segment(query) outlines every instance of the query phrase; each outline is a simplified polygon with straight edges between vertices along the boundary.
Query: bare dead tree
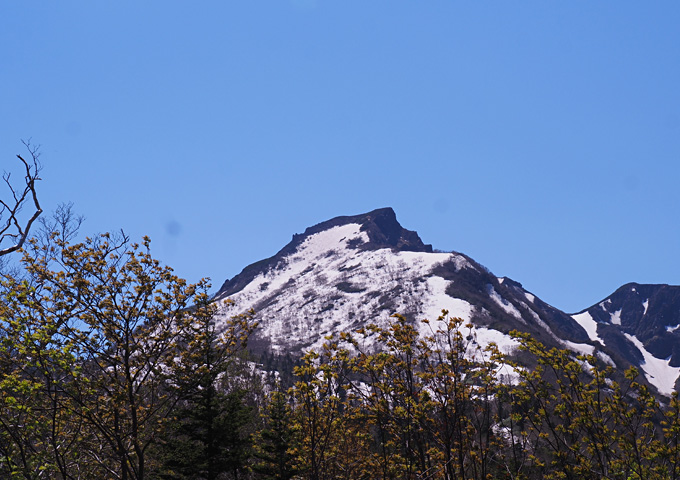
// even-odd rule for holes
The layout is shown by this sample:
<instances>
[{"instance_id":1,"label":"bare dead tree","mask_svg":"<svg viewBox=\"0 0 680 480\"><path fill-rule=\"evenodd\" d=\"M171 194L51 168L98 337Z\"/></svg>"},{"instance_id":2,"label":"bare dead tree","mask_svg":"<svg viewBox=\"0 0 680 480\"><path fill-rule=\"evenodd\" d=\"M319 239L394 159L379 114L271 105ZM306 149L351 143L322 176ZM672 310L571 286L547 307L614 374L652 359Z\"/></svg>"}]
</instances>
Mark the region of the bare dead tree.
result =
<instances>
[{"instance_id":1,"label":"bare dead tree","mask_svg":"<svg viewBox=\"0 0 680 480\"><path fill-rule=\"evenodd\" d=\"M35 182L40 180L39 174L41 167L39 160L39 148L31 144L30 140L21 142L26 146L30 156L29 160L24 159L21 155L17 155L25 170L23 187L12 184L11 173L3 172L3 180L9 190L10 194L8 199L0 199L0 257L20 249L24 243L34 222L43 211L38 200ZM26 220L24 216L20 216L22 208L30 204L35 209L30 217ZM10 242L10 246L2 248L2 245Z\"/></svg>"}]
</instances>

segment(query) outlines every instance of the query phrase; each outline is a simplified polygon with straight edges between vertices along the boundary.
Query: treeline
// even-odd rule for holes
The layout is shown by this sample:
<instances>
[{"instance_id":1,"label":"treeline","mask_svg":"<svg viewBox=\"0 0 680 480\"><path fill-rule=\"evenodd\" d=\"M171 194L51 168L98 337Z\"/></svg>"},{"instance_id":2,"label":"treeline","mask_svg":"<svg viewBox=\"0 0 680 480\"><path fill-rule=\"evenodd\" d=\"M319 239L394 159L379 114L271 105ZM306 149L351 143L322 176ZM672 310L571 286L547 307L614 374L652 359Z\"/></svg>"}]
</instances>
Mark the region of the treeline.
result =
<instances>
[{"instance_id":1,"label":"treeline","mask_svg":"<svg viewBox=\"0 0 680 480\"><path fill-rule=\"evenodd\" d=\"M526 335L516 334L527 368L516 364L493 345L481 349L472 329L446 314L426 326L430 334L420 337L417 328L398 315L385 327L373 325L329 339L321 350L307 353L294 369L292 384L284 385L286 376L266 375L247 357L247 339L257 326L253 313L218 317L217 306L209 301L206 284L189 285L150 256L148 239L136 245L126 237L104 234L73 244L75 230L67 211L26 245L20 269L2 274L0 310L0 478L41 479L279 479L329 480L334 479L680 479L680 404L676 398L662 405L631 369L617 383L612 370L591 357L576 357L571 351L548 350Z\"/></svg>"}]
</instances>

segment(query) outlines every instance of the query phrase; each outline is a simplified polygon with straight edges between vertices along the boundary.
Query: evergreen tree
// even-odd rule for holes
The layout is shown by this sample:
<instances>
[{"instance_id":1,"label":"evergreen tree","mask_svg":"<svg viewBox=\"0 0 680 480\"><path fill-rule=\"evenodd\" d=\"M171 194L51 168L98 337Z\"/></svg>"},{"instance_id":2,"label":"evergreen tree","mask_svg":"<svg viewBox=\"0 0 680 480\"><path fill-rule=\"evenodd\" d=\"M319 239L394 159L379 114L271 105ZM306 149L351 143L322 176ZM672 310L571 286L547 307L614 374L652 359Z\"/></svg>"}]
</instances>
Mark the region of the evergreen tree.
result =
<instances>
[{"instance_id":1,"label":"evergreen tree","mask_svg":"<svg viewBox=\"0 0 680 480\"><path fill-rule=\"evenodd\" d=\"M266 410L264 427L257 434L254 454L258 461L254 464L253 469L261 478L269 480L290 480L297 474L296 459L298 444L298 432L294 426L291 412L287 402L286 394L278 390L271 393Z\"/></svg>"},{"instance_id":2,"label":"evergreen tree","mask_svg":"<svg viewBox=\"0 0 680 480\"><path fill-rule=\"evenodd\" d=\"M208 387L176 409L173 421L169 423L165 433L166 437L161 446L160 453L163 462L158 477L164 479L195 479L216 480L226 475L237 480L243 471L250 454L250 438L244 434L244 427L252 421L252 408L244 404L245 391L239 390L228 393L219 392L214 388Z\"/></svg>"},{"instance_id":3,"label":"evergreen tree","mask_svg":"<svg viewBox=\"0 0 680 480\"><path fill-rule=\"evenodd\" d=\"M215 480L226 475L237 480L244 471L251 452L250 432L255 418L254 407L246 403L247 391L241 385L248 373L241 355L245 352L248 336L256 326L252 321L252 312L226 319L223 327L218 328L216 321L217 305L209 301L206 290L197 295L197 301L191 312L183 318L185 335L181 340L181 354L174 360L168 379L171 389L170 395L178 400L172 416L166 423L163 438L153 450L158 466L157 477L165 479L198 479Z\"/></svg>"}]
</instances>

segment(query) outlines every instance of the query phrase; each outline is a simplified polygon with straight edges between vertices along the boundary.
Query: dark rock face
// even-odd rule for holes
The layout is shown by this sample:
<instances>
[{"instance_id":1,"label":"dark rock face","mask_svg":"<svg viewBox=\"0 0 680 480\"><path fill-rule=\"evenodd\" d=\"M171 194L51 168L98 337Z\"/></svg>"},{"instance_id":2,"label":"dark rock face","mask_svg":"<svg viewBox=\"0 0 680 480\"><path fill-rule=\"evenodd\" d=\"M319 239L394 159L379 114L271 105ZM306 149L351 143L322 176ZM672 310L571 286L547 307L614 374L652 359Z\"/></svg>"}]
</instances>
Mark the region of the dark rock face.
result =
<instances>
[{"instance_id":1,"label":"dark rock face","mask_svg":"<svg viewBox=\"0 0 680 480\"><path fill-rule=\"evenodd\" d=\"M404 229L397 221L394 211L390 208L384 208L369 213L357 219L363 225L362 230L368 234L370 242L362 248L373 248L375 249L389 247L401 251L432 252L432 246L424 244L416 232Z\"/></svg>"},{"instance_id":2,"label":"dark rock face","mask_svg":"<svg viewBox=\"0 0 680 480\"><path fill-rule=\"evenodd\" d=\"M392 248L399 251L432 252L432 246L424 244L415 231L406 230L400 225L392 208L388 207L374 210L368 213L354 216L340 216L307 228L303 235L295 235L292 242L286 248L290 247L297 240L296 246L307 237L316 233L338 226L350 224L362 224L361 230L366 232L370 241L357 247L364 249Z\"/></svg>"}]
</instances>

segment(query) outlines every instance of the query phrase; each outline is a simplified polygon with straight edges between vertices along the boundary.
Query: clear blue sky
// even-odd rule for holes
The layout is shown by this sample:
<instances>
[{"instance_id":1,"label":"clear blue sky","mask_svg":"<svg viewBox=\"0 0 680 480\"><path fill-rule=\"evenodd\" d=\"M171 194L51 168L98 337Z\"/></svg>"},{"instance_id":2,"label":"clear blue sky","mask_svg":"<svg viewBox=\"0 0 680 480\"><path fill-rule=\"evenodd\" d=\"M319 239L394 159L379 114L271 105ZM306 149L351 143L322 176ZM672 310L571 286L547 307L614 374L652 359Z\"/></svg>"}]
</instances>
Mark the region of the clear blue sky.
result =
<instances>
[{"instance_id":1,"label":"clear blue sky","mask_svg":"<svg viewBox=\"0 0 680 480\"><path fill-rule=\"evenodd\" d=\"M680 284L680 1L590 1L306 0L54 2L0 0L0 161L3 169L11 168L25 138L42 145L43 177L39 192L46 210L68 201L86 218L84 233L123 229L134 237L151 236L154 255L192 281L208 275L216 287L250 263L273 254L306 227L335 216L361 213L392 205L400 222L436 248L464 252L500 276L510 276L547 302L572 313L592 305L626 282Z\"/></svg>"}]
</instances>

